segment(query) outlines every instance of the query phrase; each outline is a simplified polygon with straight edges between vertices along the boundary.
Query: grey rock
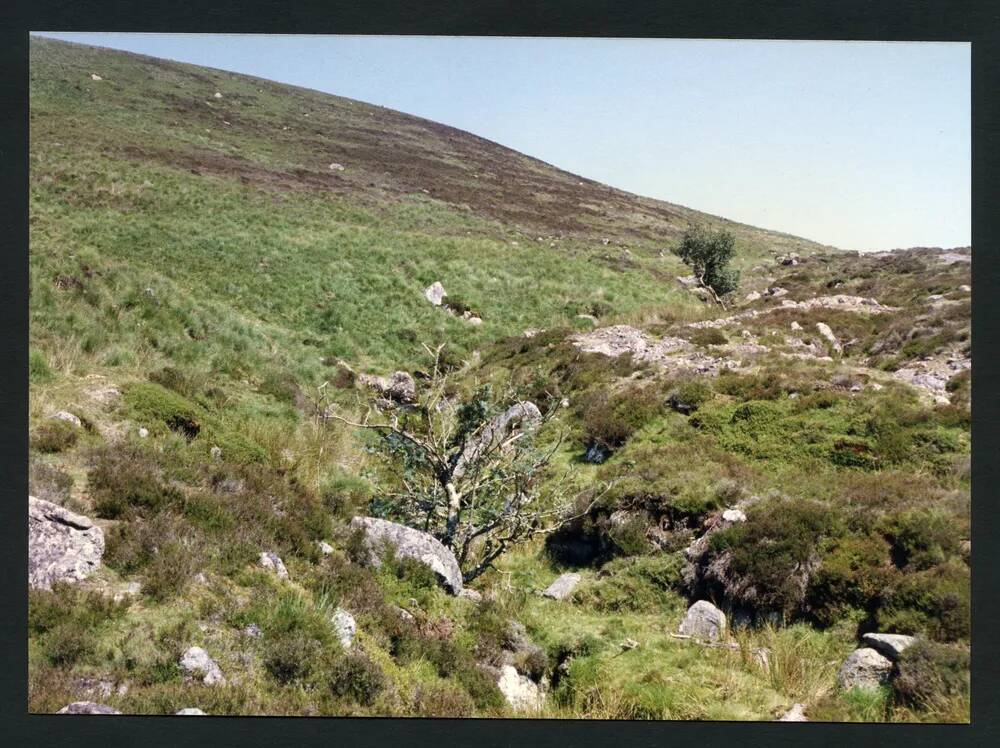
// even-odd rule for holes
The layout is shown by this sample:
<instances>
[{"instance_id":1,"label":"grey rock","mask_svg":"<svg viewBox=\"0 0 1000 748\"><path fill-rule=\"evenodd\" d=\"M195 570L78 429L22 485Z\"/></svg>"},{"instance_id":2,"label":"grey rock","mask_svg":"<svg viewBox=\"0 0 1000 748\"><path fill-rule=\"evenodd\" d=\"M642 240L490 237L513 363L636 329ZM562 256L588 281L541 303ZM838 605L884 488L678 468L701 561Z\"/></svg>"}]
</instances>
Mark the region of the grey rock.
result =
<instances>
[{"instance_id":1,"label":"grey rock","mask_svg":"<svg viewBox=\"0 0 1000 748\"><path fill-rule=\"evenodd\" d=\"M731 508L723 511L721 516L724 521L732 523L743 522L747 521L747 515L742 510L735 508Z\"/></svg>"},{"instance_id":2,"label":"grey rock","mask_svg":"<svg viewBox=\"0 0 1000 748\"><path fill-rule=\"evenodd\" d=\"M546 597L557 600L564 600L570 595L581 580L581 575L578 573L565 573L561 575L544 590L542 594Z\"/></svg>"},{"instance_id":3,"label":"grey rock","mask_svg":"<svg viewBox=\"0 0 1000 748\"><path fill-rule=\"evenodd\" d=\"M106 705L88 701L72 702L55 713L60 714L75 714L98 715L118 715L122 713L118 710Z\"/></svg>"},{"instance_id":4,"label":"grey rock","mask_svg":"<svg viewBox=\"0 0 1000 748\"><path fill-rule=\"evenodd\" d=\"M482 594L477 590L470 588L463 588L458 595L460 597L465 598L477 603L482 600Z\"/></svg>"},{"instance_id":5,"label":"grey rock","mask_svg":"<svg viewBox=\"0 0 1000 748\"><path fill-rule=\"evenodd\" d=\"M426 565L436 573L445 588L453 594L459 594L463 588L462 574L454 554L430 534L399 524L373 517L354 517L351 522L351 529L364 531L369 554L369 562L376 566L380 565L382 552L386 543L393 546L398 557L415 559Z\"/></svg>"},{"instance_id":6,"label":"grey rock","mask_svg":"<svg viewBox=\"0 0 1000 748\"><path fill-rule=\"evenodd\" d=\"M746 295L745 300L748 302L758 301L761 297L761 293L755 291Z\"/></svg>"},{"instance_id":7,"label":"grey rock","mask_svg":"<svg viewBox=\"0 0 1000 748\"><path fill-rule=\"evenodd\" d=\"M259 561L259 565L264 568L274 572L280 579L287 579L289 575L287 570L280 557L275 553L268 551L260 552Z\"/></svg>"},{"instance_id":8,"label":"grey rock","mask_svg":"<svg viewBox=\"0 0 1000 748\"><path fill-rule=\"evenodd\" d=\"M868 633L862 636L862 644L875 650L885 657L893 661L897 661L904 650L910 646L916 641L916 637L898 634Z\"/></svg>"},{"instance_id":9,"label":"grey rock","mask_svg":"<svg viewBox=\"0 0 1000 748\"><path fill-rule=\"evenodd\" d=\"M323 555L329 555L333 553L335 548L325 541L318 541L318 547L320 551Z\"/></svg>"},{"instance_id":10,"label":"grey rock","mask_svg":"<svg viewBox=\"0 0 1000 748\"><path fill-rule=\"evenodd\" d=\"M331 623L340 642L344 650L349 650L352 646L357 633L357 625L353 616L348 612L341 608L337 608L334 613L331 619Z\"/></svg>"},{"instance_id":11,"label":"grey rock","mask_svg":"<svg viewBox=\"0 0 1000 748\"><path fill-rule=\"evenodd\" d=\"M104 532L88 518L71 512L53 503L28 496L28 519L29 548L28 555L28 580L31 587L50 589L53 583L59 581L73 583L85 579L99 567L104 550Z\"/></svg>"},{"instance_id":12,"label":"grey rock","mask_svg":"<svg viewBox=\"0 0 1000 748\"><path fill-rule=\"evenodd\" d=\"M364 374L358 376L358 382L384 397L396 403L411 404L416 401L416 384L414 379L409 373L402 371L396 371L388 377L383 377Z\"/></svg>"},{"instance_id":13,"label":"grey rock","mask_svg":"<svg viewBox=\"0 0 1000 748\"><path fill-rule=\"evenodd\" d=\"M839 687L844 690L856 688L871 690L887 682L892 670L892 662L873 648L864 647L855 650L844 662L837 676L837 682Z\"/></svg>"},{"instance_id":14,"label":"grey rock","mask_svg":"<svg viewBox=\"0 0 1000 748\"><path fill-rule=\"evenodd\" d=\"M834 351L838 353L842 353L842 347L830 327L825 322L816 322L816 327L821 336L827 340L831 345Z\"/></svg>"},{"instance_id":15,"label":"grey rock","mask_svg":"<svg viewBox=\"0 0 1000 748\"><path fill-rule=\"evenodd\" d=\"M221 448L217 446L213 446L210 450L210 456L212 459L217 461L222 459L223 453Z\"/></svg>"},{"instance_id":16,"label":"grey rock","mask_svg":"<svg viewBox=\"0 0 1000 748\"><path fill-rule=\"evenodd\" d=\"M679 634L690 636L696 639L712 642L717 641L725 636L727 624L725 614L714 605L706 600L700 600L691 605L680 625Z\"/></svg>"},{"instance_id":17,"label":"grey rock","mask_svg":"<svg viewBox=\"0 0 1000 748\"><path fill-rule=\"evenodd\" d=\"M149 430L144 427L140 427L137 432L140 438L145 438L149 436Z\"/></svg>"},{"instance_id":18,"label":"grey rock","mask_svg":"<svg viewBox=\"0 0 1000 748\"><path fill-rule=\"evenodd\" d=\"M74 414L65 410L61 410L53 414L51 418L55 420L59 420L67 422L77 427L82 427L82 422L80 418Z\"/></svg>"},{"instance_id":19,"label":"grey rock","mask_svg":"<svg viewBox=\"0 0 1000 748\"><path fill-rule=\"evenodd\" d=\"M219 667L203 648L195 646L185 651L179 663L186 674L193 677L200 677L203 683L211 686L225 684L225 679Z\"/></svg>"},{"instance_id":20,"label":"grey rock","mask_svg":"<svg viewBox=\"0 0 1000 748\"><path fill-rule=\"evenodd\" d=\"M243 634L251 638L260 638L262 635L262 631L259 625L255 623L249 623L243 630Z\"/></svg>"},{"instance_id":21,"label":"grey rock","mask_svg":"<svg viewBox=\"0 0 1000 748\"><path fill-rule=\"evenodd\" d=\"M800 331L803 329L801 325L796 321L792 321L790 326L791 330L796 331Z\"/></svg>"},{"instance_id":22,"label":"grey rock","mask_svg":"<svg viewBox=\"0 0 1000 748\"><path fill-rule=\"evenodd\" d=\"M958 287L959 291L967 293L971 293L971 286L970 286L966 284L963 284Z\"/></svg>"},{"instance_id":23,"label":"grey rock","mask_svg":"<svg viewBox=\"0 0 1000 748\"><path fill-rule=\"evenodd\" d=\"M544 695L537 684L529 678L518 673L512 665L504 665L501 669L500 676L497 682L498 687L510 706L517 712L538 712L544 705Z\"/></svg>"},{"instance_id":24,"label":"grey rock","mask_svg":"<svg viewBox=\"0 0 1000 748\"><path fill-rule=\"evenodd\" d=\"M182 709L175 713L175 715L180 716L206 716L205 712L198 708L191 707L187 707Z\"/></svg>"},{"instance_id":25,"label":"grey rock","mask_svg":"<svg viewBox=\"0 0 1000 748\"><path fill-rule=\"evenodd\" d=\"M796 703L780 717L778 721L787 722L809 722L805 714L805 705L800 703Z\"/></svg>"},{"instance_id":26,"label":"grey rock","mask_svg":"<svg viewBox=\"0 0 1000 748\"><path fill-rule=\"evenodd\" d=\"M446 295L445 290L440 282L436 281L424 291L425 298L436 306L441 306Z\"/></svg>"},{"instance_id":27,"label":"grey rock","mask_svg":"<svg viewBox=\"0 0 1000 748\"><path fill-rule=\"evenodd\" d=\"M584 455L584 460L589 463L594 464L603 464L608 458L610 456L607 450L599 444L594 443L588 447Z\"/></svg>"}]
</instances>

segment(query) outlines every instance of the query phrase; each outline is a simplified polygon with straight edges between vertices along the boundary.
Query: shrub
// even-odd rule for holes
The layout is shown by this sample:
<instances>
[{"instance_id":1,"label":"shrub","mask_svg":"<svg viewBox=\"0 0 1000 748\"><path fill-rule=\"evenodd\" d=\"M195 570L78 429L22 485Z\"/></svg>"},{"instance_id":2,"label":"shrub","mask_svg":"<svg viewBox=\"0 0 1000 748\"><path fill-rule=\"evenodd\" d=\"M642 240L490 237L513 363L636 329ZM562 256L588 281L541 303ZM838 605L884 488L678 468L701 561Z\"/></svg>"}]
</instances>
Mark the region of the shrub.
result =
<instances>
[{"instance_id":1,"label":"shrub","mask_svg":"<svg viewBox=\"0 0 1000 748\"><path fill-rule=\"evenodd\" d=\"M51 369L45 356L42 352L36 349L32 349L29 354L29 382L34 384L47 382L51 380L53 376Z\"/></svg>"},{"instance_id":2,"label":"shrub","mask_svg":"<svg viewBox=\"0 0 1000 748\"><path fill-rule=\"evenodd\" d=\"M910 572L900 576L897 583L885 591L881 606L877 613L878 630L907 634L923 634L929 638L940 641L953 641L967 639L970 633L971 597L969 569L962 561L953 560L924 571Z\"/></svg>"},{"instance_id":3,"label":"shrub","mask_svg":"<svg viewBox=\"0 0 1000 748\"><path fill-rule=\"evenodd\" d=\"M589 444L596 444L610 450L616 449L626 442L636 431L661 411L661 397L652 387L635 387L618 393L609 395L606 390L602 389L591 393L584 399L582 416L585 436Z\"/></svg>"},{"instance_id":4,"label":"shrub","mask_svg":"<svg viewBox=\"0 0 1000 748\"><path fill-rule=\"evenodd\" d=\"M188 525L170 514L162 513L147 520L137 519L117 526L108 535L105 562L112 568L127 576L141 572L143 576L143 592L158 600L163 600L180 592L188 580L200 569L204 562L204 551L201 540Z\"/></svg>"},{"instance_id":5,"label":"shrub","mask_svg":"<svg viewBox=\"0 0 1000 748\"><path fill-rule=\"evenodd\" d=\"M79 436L79 429L71 423L57 419L48 419L34 430L31 436L30 445L35 450L45 453L59 453L71 448L77 443Z\"/></svg>"},{"instance_id":6,"label":"shrub","mask_svg":"<svg viewBox=\"0 0 1000 748\"><path fill-rule=\"evenodd\" d=\"M55 467L37 459L32 459L29 465L28 481L29 485L29 494L38 498L60 504L64 503L69 499L74 481L72 476Z\"/></svg>"},{"instance_id":7,"label":"shrub","mask_svg":"<svg viewBox=\"0 0 1000 748\"><path fill-rule=\"evenodd\" d=\"M673 409L686 414L695 411L706 401L712 397L713 393L711 387L703 381L698 379L688 379L679 383L668 395L667 402Z\"/></svg>"},{"instance_id":8,"label":"shrub","mask_svg":"<svg viewBox=\"0 0 1000 748\"><path fill-rule=\"evenodd\" d=\"M896 702L921 709L947 711L950 703L956 700L967 703L970 695L970 653L968 647L942 644L919 639L904 651L898 660L898 673L891 683Z\"/></svg>"},{"instance_id":9,"label":"shrub","mask_svg":"<svg viewBox=\"0 0 1000 748\"><path fill-rule=\"evenodd\" d=\"M362 654L346 654L334 660L329 672L329 689L336 697L348 699L363 706L371 705L377 696L384 690L387 684L387 678L378 665Z\"/></svg>"},{"instance_id":10,"label":"shrub","mask_svg":"<svg viewBox=\"0 0 1000 748\"><path fill-rule=\"evenodd\" d=\"M160 422L172 430L180 432L189 438L194 438L200 431L204 413L202 408L181 395L154 382L134 384L127 388L124 397L127 405L135 416Z\"/></svg>"},{"instance_id":11,"label":"shrub","mask_svg":"<svg viewBox=\"0 0 1000 748\"><path fill-rule=\"evenodd\" d=\"M448 681L428 684L421 684L416 689L414 699L414 706L417 713L422 716L430 716L438 718L452 718L473 716L476 704L467 692Z\"/></svg>"},{"instance_id":12,"label":"shrub","mask_svg":"<svg viewBox=\"0 0 1000 748\"><path fill-rule=\"evenodd\" d=\"M273 679L284 685L307 678L313 671L321 657L322 651L321 643L304 631L287 631L266 642L266 651L263 657L264 668Z\"/></svg>"},{"instance_id":13,"label":"shrub","mask_svg":"<svg viewBox=\"0 0 1000 748\"><path fill-rule=\"evenodd\" d=\"M589 609L610 613L624 613L628 612L661 614L669 610L679 609L684 601L677 592L681 585L682 558L677 554L656 554L632 558L611 560L601 569L607 575L583 584L574 592L573 599Z\"/></svg>"},{"instance_id":14,"label":"shrub","mask_svg":"<svg viewBox=\"0 0 1000 748\"><path fill-rule=\"evenodd\" d=\"M723 230L712 232L700 226L693 226L686 232L676 253L692 270L703 283L713 289L717 295L723 296L737 289L739 282L739 273L728 266L735 253L733 234Z\"/></svg>"},{"instance_id":15,"label":"shrub","mask_svg":"<svg viewBox=\"0 0 1000 748\"><path fill-rule=\"evenodd\" d=\"M697 328L691 333L689 338L690 342L703 346L712 345L725 345L728 341L727 337L719 328Z\"/></svg>"},{"instance_id":16,"label":"shrub","mask_svg":"<svg viewBox=\"0 0 1000 748\"><path fill-rule=\"evenodd\" d=\"M195 394L195 388L193 383L188 376L171 366L167 366L159 370L152 372L148 375L148 379L152 382L156 383L185 397L189 397Z\"/></svg>"},{"instance_id":17,"label":"shrub","mask_svg":"<svg viewBox=\"0 0 1000 748\"><path fill-rule=\"evenodd\" d=\"M944 562L946 558L957 553L961 542L962 534L953 517L940 510L932 509L915 509L896 515L885 520L881 529L891 543L893 562L901 569L923 570Z\"/></svg>"},{"instance_id":18,"label":"shrub","mask_svg":"<svg viewBox=\"0 0 1000 748\"><path fill-rule=\"evenodd\" d=\"M162 483L156 463L148 454L136 448L118 444L97 451L93 465L88 473L88 490L99 518L118 519L133 510L143 512L156 512L181 499L181 493L175 488Z\"/></svg>"},{"instance_id":19,"label":"shrub","mask_svg":"<svg viewBox=\"0 0 1000 748\"><path fill-rule=\"evenodd\" d=\"M889 562L889 546L880 536L850 536L839 539L833 549L824 556L819 567L811 577L807 594L807 609L823 625L832 625L846 616L850 609L870 611L877 605L884 591L894 579L896 574Z\"/></svg>"}]
</instances>

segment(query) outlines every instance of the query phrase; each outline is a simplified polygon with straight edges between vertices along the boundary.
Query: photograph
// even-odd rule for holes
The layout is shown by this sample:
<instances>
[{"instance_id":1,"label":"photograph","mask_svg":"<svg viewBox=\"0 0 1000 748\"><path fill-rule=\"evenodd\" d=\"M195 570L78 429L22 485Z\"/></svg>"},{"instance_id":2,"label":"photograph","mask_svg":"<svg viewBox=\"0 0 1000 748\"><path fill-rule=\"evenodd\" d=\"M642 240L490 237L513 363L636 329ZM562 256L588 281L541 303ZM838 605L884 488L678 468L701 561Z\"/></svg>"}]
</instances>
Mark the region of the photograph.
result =
<instances>
[{"instance_id":1,"label":"photograph","mask_svg":"<svg viewBox=\"0 0 1000 748\"><path fill-rule=\"evenodd\" d=\"M28 714L970 724L971 536L972 46L969 42L579 37L166 33L36 30L25 40L29 78L27 345L27 601L26 707Z\"/></svg>"}]
</instances>

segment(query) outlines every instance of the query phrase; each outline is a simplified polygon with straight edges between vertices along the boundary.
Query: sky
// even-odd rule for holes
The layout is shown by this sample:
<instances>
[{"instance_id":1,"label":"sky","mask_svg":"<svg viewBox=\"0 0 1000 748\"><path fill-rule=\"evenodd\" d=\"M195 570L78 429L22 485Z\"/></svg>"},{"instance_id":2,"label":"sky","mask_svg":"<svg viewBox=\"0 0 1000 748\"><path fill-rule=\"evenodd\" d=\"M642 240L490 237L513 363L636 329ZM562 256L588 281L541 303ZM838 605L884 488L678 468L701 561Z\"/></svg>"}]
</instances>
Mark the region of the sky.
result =
<instances>
[{"instance_id":1,"label":"sky","mask_svg":"<svg viewBox=\"0 0 1000 748\"><path fill-rule=\"evenodd\" d=\"M879 250L913 246L965 246L971 243L971 134L970 47L968 43L592 39L479 37L319 36L90 33L42 33L51 37L137 52L272 79L396 109L467 130L567 170L625 190L848 249Z\"/></svg>"}]
</instances>

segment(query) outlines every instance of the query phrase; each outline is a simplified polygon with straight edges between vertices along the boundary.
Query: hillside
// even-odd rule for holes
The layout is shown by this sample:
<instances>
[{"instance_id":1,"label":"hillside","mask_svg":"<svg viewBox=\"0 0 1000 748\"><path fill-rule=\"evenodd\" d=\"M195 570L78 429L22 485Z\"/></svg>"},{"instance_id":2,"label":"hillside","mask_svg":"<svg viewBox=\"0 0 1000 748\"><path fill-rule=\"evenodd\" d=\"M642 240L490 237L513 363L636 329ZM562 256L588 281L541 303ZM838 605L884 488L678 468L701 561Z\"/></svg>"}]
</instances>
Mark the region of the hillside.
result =
<instances>
[{"instance_id":1,"label":"hillside","mask_svg":"<svg viewBox=\"0 0 1000 748\"><path fill-rule=\"evenodd\" d=\"M30 447L31 528L59 555L63 536L80 543L68 571L33 549L29 611L29 709L43 713L91 701L123 712L172 714L186 707L214 714L481 716L768 720L803 711L812 720L968 721L969 634L970 250L916 249L860 256L615 190L452 128L367 104L243 76L124 53L33 38L31 50ZM435 557L434 574L403 551L365 546L371 516L416 526L412 508L439 489L400 443L358 426L381 418L449 453L436 472L476 462L462 440L507 428L518 459L486 471L494 498L515 487L538 500L523 533L479 573L471 570L491 549L484 541ZM731 231L743 280L724 310L692 293L673 247L696 222ZM904 636L909 652L873 661L878 683L844 683L841 664L874 633ZM704 637L690 617L707 606L727 622ZM430 301L436 281L446 290L443 305Z\"/></svg>"}]
</instances>

